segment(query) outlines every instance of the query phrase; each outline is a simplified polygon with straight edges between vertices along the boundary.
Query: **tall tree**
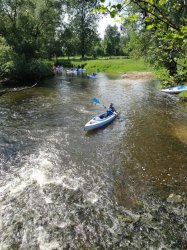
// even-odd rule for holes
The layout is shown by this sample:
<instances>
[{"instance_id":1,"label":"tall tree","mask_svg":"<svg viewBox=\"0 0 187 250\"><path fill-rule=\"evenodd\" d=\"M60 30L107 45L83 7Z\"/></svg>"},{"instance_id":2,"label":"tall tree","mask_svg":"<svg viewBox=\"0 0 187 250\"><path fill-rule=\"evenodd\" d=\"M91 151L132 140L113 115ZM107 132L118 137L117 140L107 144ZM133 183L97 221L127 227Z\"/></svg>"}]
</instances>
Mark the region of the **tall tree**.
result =
<instances>
[{"instance_id":1,"label":"tall tree","mask_svg":"<svg viewBox=\"0 0 187 250\"><path fill-rule=\"evenodd\" d=\"M73 30L70 25L67 25L67 26L63 31L61 34L60 41L61 39L63 53L67 55L68 56L68 60L71 55L75 55L76 53L77 41L75 37L74 38L74 34Z\"/></svg>"},{"instance_id":2,"label":"tall tree","mask_svg":"<svg viewBox=\"0 0 187 250\"><path fill-rule=\"evenodd\" d=\"M18 55L24 55L27 61L28 59L40 57L46 54L46 48L49 44L49 40L51 40L51 37L55 38L55 30L58 25L60 18L60 2L51 0L47 1L43 0L26 0L18 1L14 0L10 1L6 0L2 0L0 7L0 17L1 21L0 28L0 34L5 38L7 42L13 49Z\"/></svg>"},{"instance_id":3,"label":"tall tree","mask_svg":"<svg viewBox=\"0 0 187 250\"><path fill-rule=\"evenodd\" d=\"M70 24L72 31L74 35L74 38L77 42L76 46L78 51L76 52L80 53L82 58L84 58L86 54L89 54L90 50L94 44L94 42L98 40L97 26L98 16L97 14L93 12L93 8L95 7L96 1L78 0L74 0L70 1L67 2L70 6L70 13L72 16Z\"/></svg>"},{"instance_id":4,"label":"tall tree","mask_svg":"<svg viewBox=\"0 0 187 250\"><path fill-rule=\"evenodd\" d=\"M105 54L110 55L119 55L120 53L121 48L120 47L120 32L119 32L117 27L115 24L114 26L108 25L105 30L104 41L105 50Z\"/></svg>"},{"instance_id":5,"label":"tall tree","mask_svg":"<svg viewBox=\"0 0 187 250\"><path fill-rule=\"evenodd\" d=\"M11 49L14 55L12 64L14 69L12 73L16 78L31 77L38 71L38 73L40 64L42 69L41 61L38 59L45 58L50 55L51 49L56 41L56 34L57 28L61 19L61 7L62 5L61 0L10 0L0 0L0 34L5 40L7 44Z\"/></svg>"}]
</instances>

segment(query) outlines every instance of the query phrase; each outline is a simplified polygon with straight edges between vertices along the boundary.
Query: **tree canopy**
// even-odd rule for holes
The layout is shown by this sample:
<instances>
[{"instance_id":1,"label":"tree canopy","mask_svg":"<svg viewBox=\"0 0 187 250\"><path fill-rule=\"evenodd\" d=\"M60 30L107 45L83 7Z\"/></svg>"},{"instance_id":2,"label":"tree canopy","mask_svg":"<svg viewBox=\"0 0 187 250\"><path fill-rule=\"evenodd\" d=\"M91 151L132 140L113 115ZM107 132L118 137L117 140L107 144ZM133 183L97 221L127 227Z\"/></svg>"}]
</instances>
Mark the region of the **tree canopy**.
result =
<instances>
[{"instance_id":1,"label":"tree canopy","mask_svg":"<svg viewBox=\"0 0 187 250\"><path fill-rule=\"evenodd\" d=\"M108 55L119 55L120 53L120 34L116 25L114 26L108 25L105 31L104 40L105 54Z\"/></svg>"},{"instance_id":2,"label":"tree canopy","mask_svg":"<svg viewBox=\"0 0 187 250\"><path fill-rule=\"evenodd\" d=\"M77 49L76 50L78 54L81 54L81 57L84 58L86 54L89 54L95 42L97 42L98 38L97 26L97 22L99 18L98 14L97 14L93 12L93 8L95 7L96 1L90 1L82 0L74 1L76 0L72 0L68 2L69 10L69 17L70 21L69 26L69 30L71 30L73 37L74 41L74 45ZM69 39L68 36L67 39Z\"/></svg>"},{"instance_id":3,"label":"tree canopy","mask_svg":"<svg viewBox=\"0 0 187 250\"><path fill-rule=\"evenodd\" d=\"M138 47L144 57L146 54L146 59L156 66L162 66L166 68L170 76L171 81L181 81L187 77L186 59L187 51L187 5L185 0L181 0L177 1L173 0L168 1L166 0L132 0L128 1L126 0L121 3L120 1L113 5L104 6L102 3L97 9L110 13L111 17L120 16L123 23L123 28L130 24L135 23L131 26L136 34L136 48ZM105 0L100 1L104 4Z\"/></svg>"},{"instance_id":4,"label":"tree canopy","mask_svg":"<svg viewBox=\"0 0 187 250\"><path fill-rule=\"evenodd\" d=\"M187 7L186 0L133 0L115 1L116 4L105 4L105 0L68 0L1 0L0 3L0 75L3 76L13 75L18 77L21 75L24 77L40 71L38 67L43 64L41 60L64 54L68 56L78 54L83 58L87 55L120 55L124 53L138 57L143 57L156 67L164 67L168 75L166 82L172 82L181 81L187 78L187 68L186 64L187 48ZM99 38L97 30L97 24L99 17L97 10L104 13L108 13L113 17L118 15L121 22L122 32L119 32L116 26L109 26L107 27L103 41Z\"/></svg>"},{"instance_id":5,"label":"tree canopy","mask_svg":"<svg viewBox=\"0 0 187 250\"><path fill-rule=\"evenodd\" d=\"M49 1L41 0L14 0L10 1L6 0L1 0L0 9L0 34L3 38L5 42L10 48L9 52L14 54L12 58L12 69L9 70L9 73L19 76L30 75L33 73L31 69L34 65L38 59L45 58L47 57L50 50L51 44L54 43L56 34L56 27L58 27L61 13L61 5L60 1L56 0L47 0ZM4 67L3 65L3 61L0 61L0 70L2 71ZM7 62L9 59L11 55L7 54ZM0 49L3 49L2 45Z\"/></svg>"}]
</instances>

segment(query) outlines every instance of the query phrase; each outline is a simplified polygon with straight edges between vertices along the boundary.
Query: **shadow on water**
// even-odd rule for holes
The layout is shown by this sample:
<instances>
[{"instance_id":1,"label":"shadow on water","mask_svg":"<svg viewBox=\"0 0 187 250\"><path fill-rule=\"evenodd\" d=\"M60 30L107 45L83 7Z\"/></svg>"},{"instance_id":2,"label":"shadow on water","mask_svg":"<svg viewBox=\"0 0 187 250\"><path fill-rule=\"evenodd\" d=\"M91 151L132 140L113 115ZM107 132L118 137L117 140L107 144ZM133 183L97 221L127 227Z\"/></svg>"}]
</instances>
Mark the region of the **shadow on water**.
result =
<instances>
[{"instance_id":1,"label":"shadow on water","mask_svg":"<svg viewBox=\"0 0 187 250\"><path fill-rule=\"evenodd\" d=\"M7 94L0 97L0 193L1 219L0 248L5 249L148 249L185 249L187 245L185 237L187 224L183 215L187 212L183 203L165 205L166 200L170 194L179 195L178 199L185 199L187 191L187 157L186 153L187 143L186 137L187 121L186 107L179 104L177 97L163 94L155 88L155 82L150 82L114 79L108 77L104 74L99 74L95 81L82 77L68 76L64 74L50 79L46 83L24 92ZM106 105L112 101L116 109L120 111L120 117L104 127L88 133L84 132L84 125L94 116L104 111L103 105L95 105L90 101L95 96Z\"/></svg>"}]
</instances>

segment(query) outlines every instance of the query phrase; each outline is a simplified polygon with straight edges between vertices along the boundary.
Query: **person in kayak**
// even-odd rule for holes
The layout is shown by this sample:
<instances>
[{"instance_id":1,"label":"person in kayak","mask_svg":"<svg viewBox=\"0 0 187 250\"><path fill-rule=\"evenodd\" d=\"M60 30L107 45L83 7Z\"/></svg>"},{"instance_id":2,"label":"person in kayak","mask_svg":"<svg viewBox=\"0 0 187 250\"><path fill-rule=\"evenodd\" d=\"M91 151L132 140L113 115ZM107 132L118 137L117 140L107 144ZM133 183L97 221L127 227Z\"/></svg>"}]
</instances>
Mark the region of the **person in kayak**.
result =
<instances>
[{"instance_id":1,"label":"person in kayak","mask_svg":"<svg viewBox=\"0 0 187 250\"><path fill-rule=\"evenodd\" d=\"M107 109L107 116L112 115L115 111L117 113L116 109L114 108L113 103L110 103L109 107Z\"/></svg>"},{"instance_id":2,"label":"person in kayak","mask_svg":"<svg viewBox=\"0 0 187 250\"><path fill-rule=\"evenodd\" d=\"M109 107L108 108L105 106L103 107L107 108L107 109L106 113L101 116L100 118L102 119L107 117L111 115L115 112L117 113L116 109L114 108L113 103L110 103Z\"/></svg>"}]
</instances>

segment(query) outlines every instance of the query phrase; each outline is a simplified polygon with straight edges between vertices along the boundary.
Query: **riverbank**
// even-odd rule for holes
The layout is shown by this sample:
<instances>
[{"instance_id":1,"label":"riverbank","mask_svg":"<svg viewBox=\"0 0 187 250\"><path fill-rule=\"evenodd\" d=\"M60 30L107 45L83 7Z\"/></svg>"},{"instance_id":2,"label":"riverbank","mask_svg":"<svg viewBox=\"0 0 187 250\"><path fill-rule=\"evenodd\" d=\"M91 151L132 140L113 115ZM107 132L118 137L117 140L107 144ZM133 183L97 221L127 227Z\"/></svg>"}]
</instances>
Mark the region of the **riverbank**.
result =
<instances>
[{"instance_id":1,"label":"riverbank","mask_svg":"<svg viewBox=\"0 0 187 250\"><path fill-rule=\"evenodd\" d=\"M95 72L101 72L109 74L116 76L121 76L126 72L136 71L137 72L154 72L152 68L142 60L129 59L125 58L101 58L97 59L92 59L86 60L72 59L68 61L68 60L59 59L58 62L62 64L65 68L69 65L70 68L70 65L75 67L83 65L86 69L88 74Z\"/></svg>"},{"instance_id":2,"label":"riverbank","mask_svg":"<svg viewBox=\"0 0 187 250\"><path fill-rule=\"evenodd\" d=\"M125 79L137 79L135 80L139 79L148 80L153 80L154 78L154 74L151 72L139 72L131 71L133 72L128 72L122 75L122 78Z\"/></svg>"},{"instance_id":3,"label":"riverbank","mask_svg":"<svg viewBox=\"0 0 187 250\"><path fill-rule=\"evenodd\" d=\"M187 91L183 91L185 92L181 92L179 95L180 100L187 102ZM187 86L186 83L185 85Z\"/></svg>"}]
</instances>

